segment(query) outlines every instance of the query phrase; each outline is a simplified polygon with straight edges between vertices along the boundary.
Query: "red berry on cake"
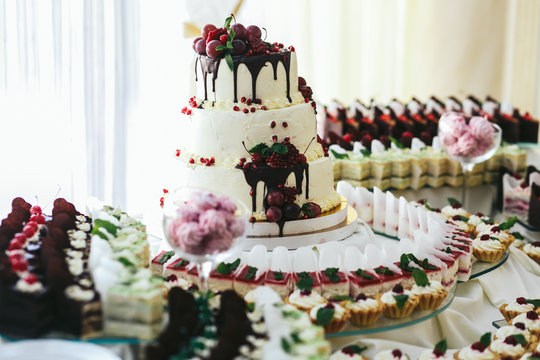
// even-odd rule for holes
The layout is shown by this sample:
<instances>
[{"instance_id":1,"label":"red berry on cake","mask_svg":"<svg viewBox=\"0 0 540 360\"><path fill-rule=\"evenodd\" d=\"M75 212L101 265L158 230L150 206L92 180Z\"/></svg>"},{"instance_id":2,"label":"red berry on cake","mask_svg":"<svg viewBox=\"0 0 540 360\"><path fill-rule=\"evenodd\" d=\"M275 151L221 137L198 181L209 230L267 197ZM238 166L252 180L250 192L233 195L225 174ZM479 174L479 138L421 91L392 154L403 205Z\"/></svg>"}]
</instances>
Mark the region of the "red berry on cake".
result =
<instances>
[{"instance_id":1,"label":"red berry on cake","mask_svg":"<svg viewBox=\"0 0 540 360\"><path fill-rule=\"evenodd\" d=\"M234 111L238 111L241 109L237 106L234 106L233 109Z\"/></svg>"},{"instance_id":2,"label":"red berry on cake","mask_svg":"<svg viewBox=\"0 0 540 360\"><path fill-rule=\"evenodd\" d=\"M262 110L267 110L267 107L266 106L262 106L261 109Z\"/></svg>"},{"instance_id":3,"label":"red berry on cake","mask_svg":"<svg viewBox=\"0 0 540 360\"><path fill-rule=\"evenodd\" d=\"M272 191L270 192L269 192L266 198L268 205L273 206L280 207L284 204L285 198L285 197L282 192L278 191Z\"/></svg>"},{"instance_id":4,"label":"red berry on cake","mask_svg":"<svg viewBox=\"0 0 540 360\"><path fill-rule=\"evenodd\" d=\"M211 24L206 24L202 29L201 36L202 34L202 38L206 40L208 36L208 34L212 31L216 30L216 26L215 26Z\"/></svg>"},{"instance_id":5,"label":"red berry on cake","mask_svg":"<svg viewBox=\"0 0 540 360\"><path fill-rule=\"evenodd\" d=\"M196 47L196 45L198 41L204 39L201 37L196 37L193 41L192 46L193 50L197 52Z\"/></svg>"},{"instance_id":6,"label":"red berry on cake","mask_svg":"<svg viewBox=\"0 0 540 360\"><path fill-rule=\"evenodd\" d=\"M282 211L278 207L272 206L266 211L266 216L268 221L273 222L277 222L281 220L282 216Z\"/></svg>"},{"instance_id":7,"label":"red berry on cake","mask_svg":"<svg viewBox=\"0 0 540 360\"><path fill-rule=\"evenodd\" d=\"M412 132L406 131L405 132L404 131L399 139L399 140L404 147L410 148L412 142L413 136Z\"/></svg>"},{"instance_id":8,"label":"red berry on cake","mask_svg":"<svg viewBox=\"0 0 540 360\"><path fill-rule=\"evenodd\" d=\"M194 164L195 160L192 158L190 158L189 163Z\"/></svg>"},{"instance_id":9,"label":"red berry on cake","mask_svg":"<svg viewBox=\"0 0 540 360\"><path fill-rule=\"evenodd\" d=\"M181 150L177 149L176 151L176 155L178 158L181 154Z\"/></svg>"},{"instance_id":10,"label":"red berry on cake","mask_svg":"<svg viewBox=\"0 0 540 360\"><path fill-rule=\"evenodd\" d=\"M204 39L200 39L195 45L195 50L198 54L202 55L206 55L206 43Z\"/></svg>"},{"instance_id":11,"label":"red berry on cake","mask_svg":"<svg viewBox=\"0 0 540 360\"><path fill-rule=\"evenodd\" d=\"M37 214L41 214L42 212L42 210L39 205L35 205L31 207L30 212L30 213L34 215Z\"/></svg>"},{"instance_id":12,"label":"red berry on cake","mask_svg":"<svg viewBox=\"0 0 540 360\"><path fill-rule=\"evenodd\" d=\"M257 111L256 110L255 107L251 107L250 111L253 112Z\"/></svg>"},{"instance_id":13,"label":"red berry on cake","mask_svg":"<svg viewBox=\"0 0 540 360\"><path fill-rule=\"evenodd\" d=\"M319 205L313 202L309 202L305 204L301 208L305 215L306 215L310 218L312 218L316 217L321 214L321 209Z\"/></svg>"},{"instance_id":14,"label":"red berry on cake","mask_svg":"<svg viewBox=\"0 0 540 360\"><path fill-rule=\"evenodd\" d=\"M289 46L288 48L291 52L295 52L295 48L293 46Z\"/></svg>"},{"instance_id":15,"label":"red berry on cake","mask_svg":"<svg viewBox=\"0 0 540 360\"><path fill-rule=\"evenodd\" d=\"M287 122L283 122L282 125L283 127L287 128L288 127L288 123Z\"/></svg>"},{"instance_id":16,"label":"red berry on cake","mask_svg":"<svg viewBox=\"0 0 540 360\"><path fill-rule=\"evenodd\" d=\"M299 76L298 79L298 87L299 89L307 85L307 83L305 79L304 78Z\"/></svg>"},{"instance_id":17,"label":"red berry on cake","mask_svg":"<svg viewBox=\"0 0 540 360\"><path fill-rule=\"evenodd\" d=\"M351 135L347 133L347 134L344 135L343 138L345 141L350 142L351 140Z\"/></svg>"},{"instance_id":18,"label":"red berry on cake","mask_svg":"<svg viewBox=\"0 0 540 360\"><path fill-rule=\"evenodd\" d=\"M373 139L373 138L371 135L367 134L363 136L360 141L363 146L368 149L372 148L371 147L371 143Z\"/></svg>"},{"instance_id":19,"label":"red berry on cake","mask_svg":"<svg viewBox=\"0 0 540 360\"><path fill-rule=\"evenodd\" d=\"M389 148L391 143L390 137L386 135L382 135L379 137L379 141L387 148Z\"/></svg>"},{"instance_id":20,"label":"red berry on cake","mask_svg":"<svg viewBox=\"0 0 540 360\"><path fill-rule=\"evenodd\" d=\"M38 280L37 276L35 274L29 273L23 279L27 284L31 285L37 282Z\"/></svg>"},{"instance_id":21,"label":"red berry on cake","mask_svg":"<svg viewBox=\"0 0 540 360\"><path fill-rule=\"evenodd\" d=\"M225 45L227 41L228 35L226 34L222 34L224 35L220 35L219 40L221 43Z\"/></svg>"},{"instance_id":22,"label":"red berry on cake","mask_svg":"<svg viewBox=\"0 0 540 360\"><path fill-rule=\"evenodd\" d=\"M212 40L206 44L206 52L208 56L212 58L216 58L225 51L223 50L217 50L217 46L222 46L222 43L218 40Z\"/></svg>"},{"instance_id":23,"label":"red berry on cake","mask_svg":"<svg viewBox=\"0 0 540 360\"><path fill-rule=\"evenodd\" d=\"M235 33L235 37L233 38L240 40L247 40L247 31L245 27L242 24L239 23L231 25L230 29L234 31Z\"/></svg>"},{"instance_id":24,"label":"red berry on cake","mask_svg":"<svg viewBox=\"0 0 540 360\"><path fill-rule=\"evenodd\" d=\"M250 217L249 222L251 223L255 223L256 221L255 217Z\"/></svg>"},{"instance_id":25,"label":"red berry on cake","mask_svg":"<svg viewBox=\"0 0 540 360\"><path fill-rule=\"evenodd\" d=\"M275 120L274 122L273 120L270 125L271 128L275 128L276 124Z\"/></svg>"},{"instance_id":26,"label":"red berry on cake","mask_svg":"<svg viewBox=\"0 0 540 360\"><path fill-rule=\"evenodd\" d=\"M251 25L246 28L247 39L254 38L258 38L260 39L262 35L262 33L259 27L255 25Z\"/></svg>"}]
</instances>

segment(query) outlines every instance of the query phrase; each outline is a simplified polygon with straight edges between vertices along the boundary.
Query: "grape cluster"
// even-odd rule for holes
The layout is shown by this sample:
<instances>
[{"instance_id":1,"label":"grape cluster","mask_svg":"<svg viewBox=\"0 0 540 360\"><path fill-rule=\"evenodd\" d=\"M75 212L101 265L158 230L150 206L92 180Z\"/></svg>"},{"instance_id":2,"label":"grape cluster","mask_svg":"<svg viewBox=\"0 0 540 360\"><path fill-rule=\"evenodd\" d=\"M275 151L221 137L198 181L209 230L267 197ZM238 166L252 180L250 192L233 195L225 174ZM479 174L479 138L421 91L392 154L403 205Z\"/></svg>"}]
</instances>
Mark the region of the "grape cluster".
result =
<instances>
[{"instance_id":1,"label":"grape cluster","mask_svg":"<svg viewBox=\"0 0 540 360\"><path fill-rule=\"evenodd\" d=\"M295 202L296 198L296 197L299 193L298 189L294 186L290 187L283 186L281 190L285 198L285 202L291 203Z\"/></svg>"}]
</instances>

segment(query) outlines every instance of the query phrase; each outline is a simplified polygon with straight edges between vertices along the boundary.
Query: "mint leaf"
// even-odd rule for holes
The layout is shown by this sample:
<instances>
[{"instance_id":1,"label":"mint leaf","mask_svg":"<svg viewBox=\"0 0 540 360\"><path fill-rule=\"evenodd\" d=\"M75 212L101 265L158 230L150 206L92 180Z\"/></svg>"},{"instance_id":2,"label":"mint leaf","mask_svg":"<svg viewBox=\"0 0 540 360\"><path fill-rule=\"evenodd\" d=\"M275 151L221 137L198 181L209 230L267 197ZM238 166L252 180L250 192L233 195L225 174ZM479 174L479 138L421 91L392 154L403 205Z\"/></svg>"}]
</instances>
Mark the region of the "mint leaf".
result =
<instances>
[{"instance_id":1,"label":"mint leaf","mask_svg":"<svg viewBox=\"0 0 540 360\"><path fill-rule=\"evenodd\" d=\"M329 278L330 281L334 283L335 283L339 282L341 278L337 274L339 270L338 268L326 268L324 272Z\"/></svg>"},{"instance_id":2,"label":"mint leaf","mask_svg":"<svg viewBox=\"0 0 540 360\"><path fill-rule=\"evenodd\" d=\"M294 342L297 343L301 343L302 341L299 335L297 334L299 333L291 333L291 337Z\"/></svg>"},{"instance_id":3,"label":"mint leaf","mask_svg":"<svg viewBox=\"0 0 540 360\"><path fill-rule=\"evenodd\" d=\"M317 312L316 316L316 320L319 325L325 326L330 323L334 315L335 311L334 307L330 308L322 307Z\"/></svg>"},{"instance_id":4,"label":"mint leaf","mask_svg":"<svg viewBox=\"0 0 540 360\"><path fill-rule=\"evenodd\" d=\"M224 26L225 29L229 29L231 21L232 21L233 17L232 16L228 16L230 17L227 17L225 21Z\"/></svg>"},{"instance_id":5,"label":"mint leaf","mask_svg":"<svg viewBox=\"0 0 540 360\"><path fill-rule=\"evenodd\" d=\"M247 309L250 313L251 312L255 309L255 303L248 303L247 305Z\"/></svg>"},{"instance_id":6,"label":"mint leaf","mask_svg":"<svg viewBox=\"0 0 540 360\"><path fill-rule=\"evenodd\" d=\"M227 47L223 45L218 45L216 48L217 51L227 50Z\"/></svg>"},{"instance_id":7,"label":"mint leaf","mask_svg":"<svg viewBox=\"0 0 540 360\"><path fill-rule=\"evenodd\" d=\"M526 299L526 302L535 306L536 307L540 307L540 299Z\"/></svg>"},{"instance_id":8,"label":"mint leaf","mask_svg":"<svg viewBox=\"0 0 540 360\"><path fill-rule=\"evenodd\" d=\"M227 51L225 54L225 60L228 66L231 71L234 71L234 63L231 55L230 52Z\"/></svg>"},{"instance_id":9,"label":"mint leaf","mask_svg":"<svg viewBox=\"0 0 540 360\"><path fill-rule=\"evenodd\" d=\"M287 353L290 353L291 351L291 346L288 342L283 336L281 339L281 346L283 350Z\"/></svg>"},{"instance_id":10,"label":"mint leaf","mask_svg":"<svg viewBox=\"0 0 540 360\"><path fill-rule=\"evenodd\" d=\"M282 272L280 271L275 271L277 272L273 272L274 278L279 281L284 280L284 276Z\"/></svg>"},{"instance_id":11,"label":"mint leaf","mask_svg":"<svg viewBox=\"0 0 540 360\"><path fill-rule=\"evenodd\" d=\"M298 289L302 290L306 289L311 290L313 286L313 279L309 277L307 278L301 278L297 281L296 286Z\"/></svg>"},{"instance_id":12,"label":"mint leaf","mask_svg":"<svg viewBox=\"0 0 540 360\"><path fill-rule=\"evenodd\" d=\"M390 136L389 138L393 144L394 143L399 149L403 149L405 148L403 144L395 138Z\"/></svg>"},{"instance_id":13,"label":"mint leaf","mask_svg":"<svg viewBox=\"0 0 540 360\"><path fill-rule=\"evenodd\" d=\"M361 346L355 345L350 345L346 347L342 350L347 349L348 354L352 353L355 354L360 354L367 349L367 346L359 347Z\"/></svg>"},{"instance_id":14,"label":"mint leaf","mask_svg":"<svg viewBox=\"0 0 540 360\"><path fill-rule=\"evenodd\" d=\"M332 300L343 301L354 301L354 300L351 296L343 295L334 295L332 298Z\"/></svg>"},{"instance_id":15,"label":"mint leaf","mask_svg":"<svg viewBox=\"0 0 540 360\"><path fill-rule=\"evenodd\" d=\"M489 346L491 342L491 332L487 332L481 336L480 341L486 348L489 347Z\"/></svg>"},{"instance_id":16,"label":"mint leaf","mask_svg":"<svg viewBox=\"0 0 540 360\"><path fill-rule=\"evenodd\" d=\"M253 147L248 151L250 154L258 153L262 154L262 151L269 148L268 145L267 145L263 143L259 143Z\"/></svg>"},{"instance_id":17,"label":"mint leaf","mask_svg":"<svg viewBox=\"0 0 540 360\"><path fill-rule=\"evenodd\" d=\"M231 50L233 48L232 43L232 42L234 39L235 35L235 31L232 29L230 29L229 35L226 43L227 49Z\"/></svg>"},{"instance_id":18,"label":"mint leaf","mask_svg":"<svg viewBox=\"0 0 540 360\"><path fill-rule=\"evenodd\" d=\"M360 268L358 269L357 269L355 273L360 276L364 278L364 279L371 280L375 278L373 276L369 274L365 271Z\"/></svg>"},{"instance_id":19,"label":"mint leaf","mask_svg":"<svg viewBox=\"0 0 540 360\"><path fill-rule=\"evenodd\" d=\"M248 271L246 275L245 274L245 279L249 279L247 280L253 279L258 269L255 267L248 266Z\"/></svg>"},{"instance_id":20,"label":"mint leaf","mask_svg":"<svg viewBox=\"0 0 540 360\"><path fill-rule=\"evenodd\" d=\"M312 217L313 215L311 208L311 205L309 203L305 203L307 204L302 205L301 209L308 217Z\"/></svg>"},{"instance_id":21,"label":"mint leaf","mask_svg":"<svg viewBox=\"0 0 540 360\"><path fill-rule=\"evenodd\" d=\"M114 236L116 236L118 228L117 226L110 222L106 220L99 219L95 219L94 222L94 226L92 230L92 234L98 234L99 236L99 228L103 228L110 234Z\"/></svg>"},{"instance_id":22,"label":"mint leaf","mask_svg":"<svg viewBox=\"0 0 540 360\"><path fill-rule=\"evenodd\" d=\"M517 217L515 216L509 219L505 222L498 225L499 229L504 230L508 230L514 226L517 221Z\"/></svg>"},{"instance_id":23,"label":"mint leaf","mask_svg":"<svg viewBox=\"0 0 540 360\"><path fill-rule=\"evenodd\" d=\"M189 261L184 259L181 259L178 263L173 266L173 268L178 268L186 266L188 263L189 265Z\"/></svg>"},{"instance_id":24,"label":"mint leaf","mask_svg":"<svg viewBox=\"0 0 540 360\"><path fill-rule=\"evenodd\" d=\"M442 340L436 344L434 350L439 350L444 354L446 353L447 347L447 343L446 339L444 339Z\"/></svg>"},{"instance_id":25,"label":"mint leaf","mask_svg":"<svg viewBox=\"0 0 540 360\"><path fill-rule=\"evenodd\" d=\"M365 157L369 157L371 156L371 152L369 150L365 149L360 149L360 153Z\"/></svg>"},{"instance_id":26,"label":"mint leaf","mask_svg":"<svg viewBox=\"0 0 540 360\"><path fill-rule=\"evenodd\" d=\"M514 239L523 240L524 240L524 236L521 233L517 232L512 232L511 235L512 235L516 238Z\"/></svg>"},{"instance_id":27,"label":"mint leaf","mask_svg":"<svg viewBox=\"0 0 540 360\"><path fill-rule=\"evenodd\" d=\"M393 270L392 272L388 267L386 267L381 266L375 269L374 269L376 273L384 275L393 276L394 274Z\"/></svg>"},{"instance_id":28,"label":"mint leaf","mask_svg":"<svg viewBox=\"0 0 540 360\"><path fill-rule=\"evenodd\" d=\"M430 264L429 263L428 259L426 258L419 264L423 269L430 270L436 270L438 269L437 266Z\"/></svg>"},{"instance_id":29,"label":"mint leaf","mask_svg":"<svg viewBox=\"0 0 540 360\"><path fill-rule=\"evenodd\" d=\"M429 286L430 284L429 280L426 273L422 270L416 268L412 270L412 276L416 284L417 285L421 287Z\"/></svg>"},{"instance_id":30,"label":"mint leaf","mask_svg":"<svg viewBox=\"0 0 540 360\"><path fill-rule=\"evenodd\" d=\"M286 145L279 143L276 142L275 144L274 142L270 149L273 152L282 155L286 154L288 151L288 149Z\"/></svg>"},{"instance_id":31,"label":"mint leaf","mask_svg":"<svg viewBox=\"0 0 540 360\"><path fill-rule=\"evenodd\" d=\"M406 271L410 272L414 269L408 266L408 265L410 261L408 255L406 254L402 254L400 258L399 268L400 268Z\"/></svg>"},{"instance_id":32,"label":"mint leaf","mask_svg":"<svg viewBox=\"0 0 540 360\"><path fill-rule=\"evenodd\" d=\"M174 256L175 252L173 251L168 251L167 253L166 251L158 261L160 264L164 264L166 262L173 256Z\"/></svg>"},{"instance_id":33,"label":"mint leaf","mask_svg":"<svg viewBox=\"0 0 540 360\"><path fill-rule=\"evenodd\" d=\"M230 263L226 263L224 262L220 263L216 269L216 270L219 274L226 275L230 274L235 270L237 269L240 263L240 259L239 258L234 261L235 262Z\"/></svg>"},{"instance_id":34,"label":"mint leaf","mask_svg":"<svg viewBox=\"0 0 540 360\"><path fill-rule=\"evenodd\" d=\"M520 334L515 334L513 335L512 335L520 345L524 345L527 344L527 340L525 339L524 335Z\"/></svg>"},{"instance_id":35,"label":"mint leaf","mask_svg":"<svg viewBox=\"0 0 540 360\"><path fill-rule=\"evenodd\" d=\"M117 260L125 266L130 267L131 267L135 268L136 266L130 260L125 257L119 257Z\"/></svg>"},{"instance_id":36,"label":"mint leaf","mask_svg":"<svg viewBox=\"0 0 540 360\"><path fill-rule=\"evenodd\" d=\"M334 158L339 159L349 159L349 155L346 153L339 153L332 149L330 149L330 151L334 157Z\"/></svg>"},{"instance_id":37,"label":"mint leaf","mask_svg":"<svg viewBox=\"0 0 540 360\"><path fill-rule=\"evenodd\" d=\"M407 294L402 294L398 295L393 295L396 301L396 303L399 309L403 308L409 297Z\"/></svg>"},{"instance_id":38,"label":"mint leaf","mask_svg":"<svg viewBox=\"0 0 540 360\"><path fill-rule=\"evenodd\" d=\"M461 221L468 222L469 220L469 218L462 215L457 215Z\"/></svg>"},{"instance_id":39,"label":"mint leaf","mask_svg":"<svg viewBox=\"0 0 540 360\"><path fill-rule=\"evenodd\" d=\"M451 206L454 207L454 205L455 205L461 208L462 206L462 204L457 200L454 198L451 197L447 198L448 201Z\"/></svg>"},{"instance_id":40,"label":"mint leaf","mask_svg":"<svg viewBox=\"0 0 540 360\"><path fill-rule=\"evenodd\" d=\"M452 253L452 249L451 251L450 247L446 247L448 248L441 250L441 251L451 254Z\"/></svg>"}]
</instances>

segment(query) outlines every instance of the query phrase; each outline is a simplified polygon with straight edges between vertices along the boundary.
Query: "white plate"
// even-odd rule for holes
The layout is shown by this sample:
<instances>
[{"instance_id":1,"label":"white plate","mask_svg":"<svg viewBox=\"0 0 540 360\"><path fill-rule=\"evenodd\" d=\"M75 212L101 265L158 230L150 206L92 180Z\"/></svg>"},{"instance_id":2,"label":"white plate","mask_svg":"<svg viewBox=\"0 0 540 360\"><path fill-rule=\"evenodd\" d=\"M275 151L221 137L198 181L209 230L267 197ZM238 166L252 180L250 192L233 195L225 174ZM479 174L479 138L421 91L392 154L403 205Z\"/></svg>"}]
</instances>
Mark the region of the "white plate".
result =
<instances>
[{"instance_id":1,"label":"white plate","mask_svg":"<svg viewBox=\"0 0 540 360\"><path fill-rule=\"evenodd\" d=\"M5 360L98 360L120 360L120 358L101 346L89 343L62 340L46 339L41 340L27 340L10 343L6 343L0 344L0 359Z\"/></svg>"}]
</instances>

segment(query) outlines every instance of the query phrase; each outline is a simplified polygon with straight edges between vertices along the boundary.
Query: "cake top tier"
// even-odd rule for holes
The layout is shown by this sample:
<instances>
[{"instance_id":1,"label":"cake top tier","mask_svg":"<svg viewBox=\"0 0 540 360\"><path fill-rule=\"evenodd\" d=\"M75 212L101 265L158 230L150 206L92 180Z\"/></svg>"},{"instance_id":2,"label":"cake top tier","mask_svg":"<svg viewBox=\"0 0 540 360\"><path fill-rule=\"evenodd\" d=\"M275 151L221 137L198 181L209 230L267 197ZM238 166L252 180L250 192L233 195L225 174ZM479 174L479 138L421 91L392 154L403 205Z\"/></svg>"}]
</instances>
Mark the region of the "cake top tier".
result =
<instances>
[{"instance_id":1,"label":"cake top tier","mask_svg":"<svg viewBox=\"0 0 540 360\"><path fill-rule=\"evenodd\" d=\"M265 41L261 38L262 32L258 26L252 24L246 28L242 24L236 23L231 25L232 18L228 18L222 28L209 24L203 27L201 36L194 39L193 48L196 54L194 61L194 82L197 100L206 102L204 108L215 107L220 110L232 108L231 104L237 103L249 99L255 104L268 103L274 108L283 107L302 102L307 98L311 98L311 89L304 85L304 89L299 87L295 49L290 45L286 50L283 44L275 42L271 43Z\"/></svg>"}]
</instances>

